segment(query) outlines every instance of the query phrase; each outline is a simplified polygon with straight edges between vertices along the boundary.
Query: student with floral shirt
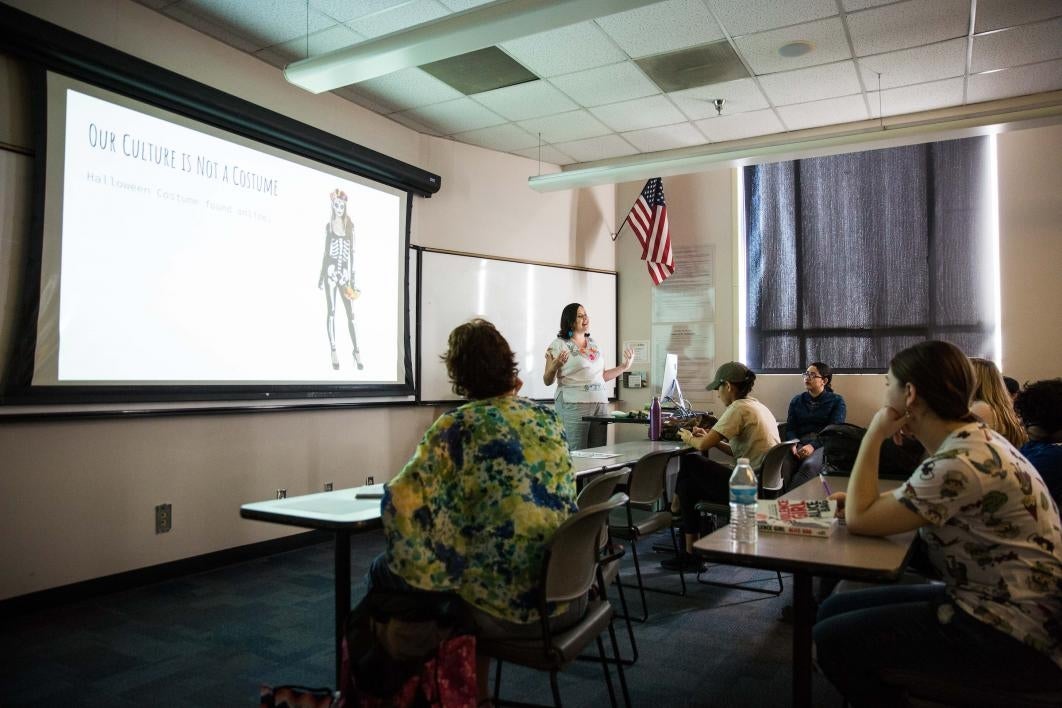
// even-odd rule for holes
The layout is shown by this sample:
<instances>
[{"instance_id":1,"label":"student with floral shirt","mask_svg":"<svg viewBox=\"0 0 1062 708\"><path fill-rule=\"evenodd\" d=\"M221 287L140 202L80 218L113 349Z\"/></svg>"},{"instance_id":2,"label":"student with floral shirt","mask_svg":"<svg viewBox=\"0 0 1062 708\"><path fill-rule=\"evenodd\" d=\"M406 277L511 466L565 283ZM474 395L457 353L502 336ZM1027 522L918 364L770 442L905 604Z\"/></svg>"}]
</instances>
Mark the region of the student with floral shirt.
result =
<instances>
[{"instance_id":1,"label":"student with floral shirt","mask_svg":"<svg viewBox=\"0 0 1062 708\"><path fill-rule=\"evenodd\" d=\"M1057 507L1035 468L1002 436L975 420L968 410L976 381L969 361L955 345L930 340L904 350L893 358L886 379L885 406L876 413L862 442L846 492L832 495L843 502L849 532L880 537L917 529L928 547L929 561L943 577L944 584L894 586L836 594L822 603L814 633L819 667L854 706L890 706L902 704L905 693L935 679L1033 691L1062 691L1062 528ZM878 466L881 444L892 435L913 434L932 453L902 486L891 492L878 494Z\"/></svg>"}]
</instances>

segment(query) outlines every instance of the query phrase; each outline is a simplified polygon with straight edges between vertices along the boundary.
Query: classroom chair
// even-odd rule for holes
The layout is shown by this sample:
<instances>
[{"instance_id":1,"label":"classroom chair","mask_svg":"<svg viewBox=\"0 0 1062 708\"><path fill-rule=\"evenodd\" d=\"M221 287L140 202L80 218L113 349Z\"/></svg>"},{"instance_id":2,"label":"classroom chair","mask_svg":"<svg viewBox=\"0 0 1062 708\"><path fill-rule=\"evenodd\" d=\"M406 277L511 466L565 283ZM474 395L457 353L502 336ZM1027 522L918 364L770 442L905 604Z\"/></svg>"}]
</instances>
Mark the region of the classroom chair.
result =
<instances>
[{"instance_id":1,"label":"classroom chair","mask_svg":"<svg viewBox=\"0 0 1062 708\"><path fill-rule=\"evenodd\" d=\"M497 661L493 700L495 705L527 705L501 700L499 696L503 661L549 672L554 705L561 706L557 673L577 658L593 639L596 643L612 707L618 705L608 665L616 664L625 705L630 707L630 699L622 664L607 657L601 635L607 629L614 657L618 657L618 645L612 621L613 609L607 598L599 554L601 530L611 512L624 506L628 500L625 494L617 493L606 502L581 509L566 520L557 530L547 544L538 587L536 589L542 634L537 638L483 639L478 642L477 652ZM549 605L577 601L589 597L587 608L581 619L573 625L558 631L551 630L547 610ZM596 584L598 590L592 597L589 590Z\"/></svg>"},{"instance_id":2,"label":"classroom chair","mask_svg":"<svg viewBox=\"0 0 1062 708\"><path fill-rule=\"evenodd\" d=\"M669 451L648 453L638 460L629 473L627 489L629 500L624 508L612 513L608 530L613 537L630 541L638 587L642 605L642 614L633 620L640 622L646 621L648 617L647 602L645 592L649 591L686 596L685 571L679 570L681 592L655 587L647 587L642 576L636 542L641 538L664 529L670 532L672 546L677 557L680 553L679 544L672 521L672 515L666 488L666 467L673 453Z\"/></svg>"}]
</instances>

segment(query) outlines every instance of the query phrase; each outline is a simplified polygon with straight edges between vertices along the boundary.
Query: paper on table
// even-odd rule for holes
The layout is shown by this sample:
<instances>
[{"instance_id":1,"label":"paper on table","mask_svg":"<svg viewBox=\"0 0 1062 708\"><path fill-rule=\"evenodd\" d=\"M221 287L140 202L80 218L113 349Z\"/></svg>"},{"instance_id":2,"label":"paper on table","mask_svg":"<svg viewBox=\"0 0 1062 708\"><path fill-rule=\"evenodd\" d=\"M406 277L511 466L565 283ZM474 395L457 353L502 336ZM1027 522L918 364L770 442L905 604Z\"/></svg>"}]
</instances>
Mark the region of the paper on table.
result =
<instances>
[{"instance_id":1,"label":"paper on table","mask_svg":"<svg viewBox=\"0 0 1062 708\"><path fill-rule=\"evenodd\" d=\"M584 450L571 451L572 457L578 457L596 459L607 459L620 456L620 453L595 452Z\"/></svg>"}]
</instances>

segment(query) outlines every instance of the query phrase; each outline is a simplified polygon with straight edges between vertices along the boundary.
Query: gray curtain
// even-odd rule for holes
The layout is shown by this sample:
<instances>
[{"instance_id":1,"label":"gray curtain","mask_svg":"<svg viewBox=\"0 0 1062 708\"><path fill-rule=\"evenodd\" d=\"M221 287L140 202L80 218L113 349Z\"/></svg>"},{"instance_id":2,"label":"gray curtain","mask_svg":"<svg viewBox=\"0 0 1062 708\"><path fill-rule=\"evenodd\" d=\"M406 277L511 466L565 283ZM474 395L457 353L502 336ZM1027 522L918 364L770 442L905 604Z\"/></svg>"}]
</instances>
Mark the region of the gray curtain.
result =
<instances>
[{"instance_id":1,"label":"gray curtain","mask_svg":"<svg viewBox=\"0 0 1062 708\"><path fill-rule=\"evenodd\" d=\"M992 234L990 189L994 189L987 137L960 140L755 166L744 168L747 234L749 366L758 371L795 371L818 359L841 371L883 371L896 351L927 338L951 340L971 356L990 356L993 329L992 272L998 267L991 257Z\"/></svg>"}]
</instances>

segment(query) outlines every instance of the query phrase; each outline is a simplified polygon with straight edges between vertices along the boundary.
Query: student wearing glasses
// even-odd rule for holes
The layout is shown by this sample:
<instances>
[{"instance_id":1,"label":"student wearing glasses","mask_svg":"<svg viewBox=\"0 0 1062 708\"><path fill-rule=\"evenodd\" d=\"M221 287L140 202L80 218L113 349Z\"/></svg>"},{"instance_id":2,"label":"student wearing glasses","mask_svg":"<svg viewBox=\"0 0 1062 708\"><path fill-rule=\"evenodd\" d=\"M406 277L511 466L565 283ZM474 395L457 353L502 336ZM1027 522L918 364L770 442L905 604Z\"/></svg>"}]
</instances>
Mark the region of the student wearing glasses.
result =
<instances>
[{"instance_id":1,"label":"student wearing glasses","mask_svg":"<svg viewBox=\"0 0 1062 708\"><path fill-rule=\"evenodd\" d=\"M825 362L816 361L811 363L803 375L805 391L794 397L789 404L786 426L786 439L798 439L792 450L794 457L802 463L801 468L794 476L803 479L818 473L822 465L822 443L817 434L828 425L845 423L846 405L843 397L832 390L832 371Z\"/></svg>"}]
</instances>

